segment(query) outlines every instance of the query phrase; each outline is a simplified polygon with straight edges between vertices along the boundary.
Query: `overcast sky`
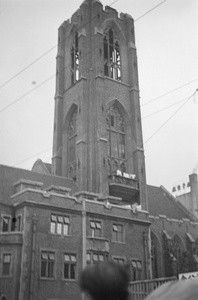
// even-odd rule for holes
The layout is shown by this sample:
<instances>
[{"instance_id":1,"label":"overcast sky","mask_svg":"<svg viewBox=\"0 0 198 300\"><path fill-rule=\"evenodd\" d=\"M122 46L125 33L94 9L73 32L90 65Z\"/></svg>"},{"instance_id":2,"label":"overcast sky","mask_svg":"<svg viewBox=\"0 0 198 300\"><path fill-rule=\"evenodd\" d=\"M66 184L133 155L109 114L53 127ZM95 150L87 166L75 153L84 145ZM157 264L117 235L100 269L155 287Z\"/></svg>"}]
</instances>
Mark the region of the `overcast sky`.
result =
<instances>
[{"instance_id":1,"label":"overcast sky","mask_svg":"<svg viewBox=\"0 0 198 300\"><path fill-rule=\"evenodd\" d=\"M188 180L188 175L198 170L198 96L195 92L198 87L198 0L192 0L102 0L103 6L110 5L119 12L128 13L135 19L136 44L137 48L142 119L147 179L147 183L158 186L162 185L170 191L174 185ZM58 27L76 11L83 1L79 0L0 0L0 142L0 164L30 169L38 157L47 163L51 162L52 152L54 109L55 79L57 45ZM19 75L13 78L19 71L23 71Z\"/></svg>"}]
</instances>

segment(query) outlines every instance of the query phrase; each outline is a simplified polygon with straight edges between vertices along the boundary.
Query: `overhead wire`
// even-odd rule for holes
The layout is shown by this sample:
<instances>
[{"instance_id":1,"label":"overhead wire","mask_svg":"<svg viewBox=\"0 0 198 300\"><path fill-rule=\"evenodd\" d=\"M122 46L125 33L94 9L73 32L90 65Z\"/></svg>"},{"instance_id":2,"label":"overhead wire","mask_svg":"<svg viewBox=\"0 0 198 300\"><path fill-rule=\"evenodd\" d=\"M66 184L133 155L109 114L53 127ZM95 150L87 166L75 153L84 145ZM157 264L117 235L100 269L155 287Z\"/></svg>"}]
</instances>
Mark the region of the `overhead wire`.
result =
<instances>
[{"instance_id":1,"label":"overhead wire","mask_svg":"<svg viewBox=\"0 0 198 300\"><path fill-rule=\"evenodd\" d=\"M196 94L197 90L196 88L196 90L192 95L185 99L186 100L172 115L157 129L143 144L143 146L155 136L169 121L176 115L179 110L181 110L184 105ZM98 188L99 190L100 185L107 180L108 176L106 177L99 183ZM126 163L133 155L133 152L132 154L128 156L125 160Z\"/></svg>"},{"instance_id":2,"label":"overhead wire","mask_svg":"<svg viewBox=\"0 0 198 300\"><path fill-rule=\"evenodd\" d=\"M53 75L49 77L34 88L30 90L12 102L0 110L0 113L4 111L16 103L27 95L34 91L36 89L43 85L56 76L56 74ZM3 86L5 85L27 69L46 55L58 45L57 43L56 45L51 48L35 60L8 80L1 86ZM136 22L153 10L158 7L166 1L168 0L164 0L145 13L134 21L135 22ZM93 51L101 46L100 43L99 44L89 51L83 56L81 57L83 58L87 56ZM93 19L97 17L98 16L96 13L96 15L91 18L91 19L81 25L83 26L79 27L82 28L86 25L90 23ZM66 65L63 71L64 71L71 66L71 63L67 64L69 65ZM113 2L108 6L110 6L119 0ZM62 40L61 44L63 42ZM66 37L64 40L65 41Z\"/></svg>"},{"instance_id":3,"label":"overhead wire","mask_svg":"<svg viewBox=\"0 0 198 300\"><path fill-rule=\"evenodd\" d=\"M56 76L54 75L48 78L39 85L33 89L29 91L23 95L7 106L0 111L0 112L4 110L18 101L22 98L26 96L26 95L30 93L41 86L54 77ZM136 21L140 20L143 16L147 15L148 13L152 11L160 5L164 3L166 0L164 1L163 1L151 9L135 20ZM36 60L35 61L35 62L42 58L44 56L49 52L57 46L54 46L54 47L50 49L41 56ZM34 62L22 70L17 74L21 73L31 65L34 63ZM44 151L37 153L40 154L45 152L48 150L44 150ZM111 3L111 5L118 1L118 0ZM99 46L96 46L92 51L96 48ZM87 55L90 53L88 52L86 55ZM33 156L34 158L37 154ZM69 65L65 67L69 67ZM96 17L95 15L94 19ZM84 25L85 24L81 25L84 26ZM15 78L17 76L16 74ZM48 151L50 149L49 147ZM29 157L28 160L30 159ZM23 162L25 161L24 159ZM154 101L153 99L152 101Z\"/></svg>"},{"instance_id":4,"label":"overhead wire","mask_svg":"<svg viewBox=\"0 0 198 300\"><path fill-rule=\"evenodd\" d=\"M185 102L169 117L154 133L142 144L144 145L151 139L165 126L175 115L179 110L181 110L182 107L194 96L195 92L191 95L191 96L187 98Z\"/></svg>"}]
</instances>

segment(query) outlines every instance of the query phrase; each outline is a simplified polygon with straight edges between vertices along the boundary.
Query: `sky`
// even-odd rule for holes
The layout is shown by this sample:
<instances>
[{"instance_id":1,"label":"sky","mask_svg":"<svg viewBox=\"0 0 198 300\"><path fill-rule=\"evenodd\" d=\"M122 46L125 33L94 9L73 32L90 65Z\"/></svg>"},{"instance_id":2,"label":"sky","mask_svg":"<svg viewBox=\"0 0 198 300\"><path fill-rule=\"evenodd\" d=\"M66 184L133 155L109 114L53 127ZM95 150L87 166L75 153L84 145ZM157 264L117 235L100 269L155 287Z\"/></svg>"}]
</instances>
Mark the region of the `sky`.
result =
<instances>
[{"instance_id":1,"label":"sky","mask_svg":"<svg viewBox=\"0 0 198 300\"><path fill-rule=\"evenodd\" d=\"M135 19L135 31L138 63L140 98L147 179L148 184L158 186L162 185L171 192L173 186L187 182L190 174L198 171L198 91L198 29L198 0L103 0L101 4L111 6L119 12L127 13ZM34 162L39 158L51 164L53 136L54 108L56 57L57 51L58 29L63 22L71 17L84 0L0 0L0 164L31 170Z\"/></svg>"}]
</instances>

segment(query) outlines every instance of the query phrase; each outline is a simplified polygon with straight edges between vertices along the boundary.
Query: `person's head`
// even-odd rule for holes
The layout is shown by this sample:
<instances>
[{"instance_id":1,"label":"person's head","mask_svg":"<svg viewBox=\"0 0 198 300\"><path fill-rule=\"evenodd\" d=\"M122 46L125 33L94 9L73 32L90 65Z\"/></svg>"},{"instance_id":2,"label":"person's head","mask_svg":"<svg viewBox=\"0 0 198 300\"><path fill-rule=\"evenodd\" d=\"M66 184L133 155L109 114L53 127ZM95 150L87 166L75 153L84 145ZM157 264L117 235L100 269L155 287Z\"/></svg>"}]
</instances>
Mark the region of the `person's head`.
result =
<instances>
[{"instance_id":1,"label":"person's head","mask_svg":"<svg viewBox=\"0 0 198 300\"><path fill-rule=\"evenodd\" d=\"M82 291L87 293L91 296L92 300L127 300L128 296L128 288L129 278L128 273L126 267L120 265L110 261L106 262L102 262L94 265L89 266L82 271L80 278L80 287Z\"/></svg>"},{"instance_id":2,"label":"person's head","mask_svg":"<svg viewBox=\"0 0 198 300\"><path fill-rule=\"evenodd\" d=\"M175 281L164 284L152 292L145 300L198 300L198 279L194 279L196 280L185 280Z\"/></svg>"}]
</instances>

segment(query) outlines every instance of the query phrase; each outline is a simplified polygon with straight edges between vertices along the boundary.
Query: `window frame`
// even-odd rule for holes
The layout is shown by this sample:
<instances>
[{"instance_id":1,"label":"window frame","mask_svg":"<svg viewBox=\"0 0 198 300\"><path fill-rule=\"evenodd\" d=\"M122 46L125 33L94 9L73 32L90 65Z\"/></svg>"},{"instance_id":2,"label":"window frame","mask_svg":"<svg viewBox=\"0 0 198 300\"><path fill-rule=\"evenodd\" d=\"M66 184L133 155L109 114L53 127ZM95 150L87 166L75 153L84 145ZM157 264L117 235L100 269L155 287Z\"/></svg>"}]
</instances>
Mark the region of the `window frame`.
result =
<instances>
[{"instance_id":1,"label":"window frame","mask_svg":"<svg viewBox=\"0 0 198 300\"><path fill-rule=\"evenodd\" d=\"M63 261L64 259L63 268L63 280L76 281L77 279L77 255L76 253L66 252L63 255ZM68 275L68 277L65 276L65 269L67 265L68 271L67 269ZM65 258L67 255L69 259L67 261ZM73 271L74 276L73 278L72 273Z\"/></svg>"},{"instance_id":2,"label":"window frame","mask_svg":"<svg viewBox=\"0 0 198 300\"><path fill-rule=\"evenodd\" d=\"M66 237L71 236L71 217L67 215L62 215L55 213L51 213L50 216L50 234L56 235L58 236L62 236Z\"/></svg>"},{"instance_id":3,"label":"window frame","mask_svg":"<svg viewBox=\"0 0 198 300\"><path fill-rule=\"evenodd\" d=\"M55 270L56 264L56 252L53 250L41 250L40 255L40 279L45 280L55 280L56 274ZM44 253L47 257L46 259L41 257ZM43 270L43 266L45 270L45 275L42 274ZM53 255L54 259L50 259L50 256ZM52 272L52 276L49 275L51 274L48 274ZM42 264L45 262L45 265Z\"/></svg>"},{"instance_id":4,"label":"window frame","mask_svg":"<svg viewBox=\"0 0 198 300\"><path fill-rule=\"evenodd\" d=\"M116 165L112 165L112 162L110 165L110 174L116 172L119 168L122 172L126 172L125 163L127 155L127 133L126 122L122 112L121 113L120 109L114 104L108 108L107 112L107 116L106 120L107 124L108 146L108 156L110 159L110 161L116 163Z\"/></svg>"},{"instance_id":5,"label":"window frame","mask_svg":"<svg viewBox=\"0 0 198 300\"><path fill-rule=\"evenodd\" d=\"M126 257L117 256L113 256L112 258L114 262L118 263L120 265L125 265L126 263Z\"/></svg>"},{"instance_id":6,"label":"window frame","mask_svg":"<svg viewBox=\"0 0 198 300\"><path fill-rule=\"evenodd\" d=\"M101 251L88 251L86 254L86 261L87 265L91 265L96 264L99 262L107 261L108 259L108 254Z\"/></svg>"},{"instance_id":7,"label":"window frame","mask_svg":"<svg viewBox=\"0 0 198 300\"><path fill-rule=\"evenodd\" d=\"M1 277L5 278L6 277L12 277L12 267L13 253L9 252L3 252L2 255L2 266ZM9 262L5 262L4 260L6 259L3 259L7 256L9 256L10 257ZM5 270L7 270L8 268L8 272L5 272Z\"/></svg>"},{"instance_id":8,"label":"window frame","mask_svg":"<svg viewBox=\"0 0 198 300\"><path fill-rule=\"evenodd\" d=\"M131 281L137 281L142 279L142 261L139 259L135 259L133 257L130 261L131 269Z\"/></svg>"},{"instance_id":9,"label":"window frame","mask_svg":"<svg viewBox=\"0 0 198 300\"><path fill-rule=\"evenodd\" d=\"M117 243L119 243L124 244L125 242L125 228L124 224L120 223L114 223L116 222L112 223L112 242ZM119 228L123 230L118 230Z\"/></svg>"},{"instance_id":10,"label":"window frame","mask_svg":"<svg viewBox=\"0 0 198 300\"><path fill-rule=\"evenodd\" d=\"M78 37L78 33L76 30L73 34L73 38L70 50L71 70L70 68L71 78L71 84L72 86L76 84L79 80L80 78L79 67L80 63L79 62L80 58L79 45Z\"/></svg>"},{"instance_id":11,"label":"window frame","mask_svg":"<svg viewBox=\"0 0 198 300\"><path fill-rule=\"evenodd\" d=\"M12 219L12 216L8 214L2 214L1 217L2 217L1 226L1 232L6 233L6 232L10 232L11 230L12 223L11 225L12 221L11 223ZM6 218L8 219L7 230L4 230L4 219Z\"/></svg>"},{"instance_id":12,"label":"window frame","mask_svg":"<svg viewBox=\"0 0 198 300\"><path fill-rule=\"evenodd\" d=\"M115 29L111 27L109 27L104 31L103 42L103 49L104 69L104 76L120 82L122 81L122 72L121 68L122 64L121 59L121 49L119 41L118 35ZM112 34L112 37L109 35Z\"/></svg>"},{"instance_id":13,"label":"window frame","mask_svg":"<svg viewBox=\"0 0 198 300\"><path fill-rule=\"evenodd\" d=\"M99 220L90 219L89 222L89 227L90 237L95 238L101 238L102 236L102 222L103 221Z\"/></svg>"},{"instance_id":14,"label":"window frame","mask_svg":"<svg viewBox=\"0 0 198 300\"><path fill-rule=\"evenodd\" d=\"M15 231L21 232L22 230L22 214L18 214L16 217L16 227Z\"/></svg>"}]
</instances>

